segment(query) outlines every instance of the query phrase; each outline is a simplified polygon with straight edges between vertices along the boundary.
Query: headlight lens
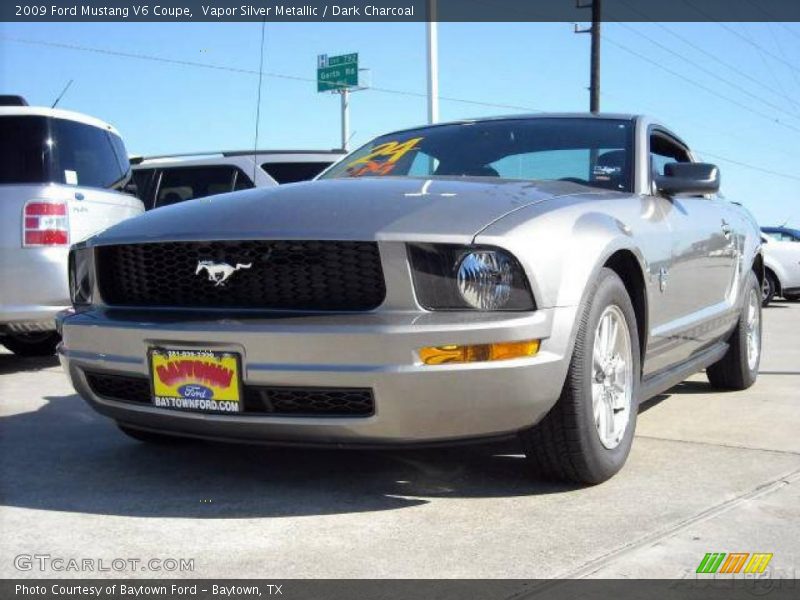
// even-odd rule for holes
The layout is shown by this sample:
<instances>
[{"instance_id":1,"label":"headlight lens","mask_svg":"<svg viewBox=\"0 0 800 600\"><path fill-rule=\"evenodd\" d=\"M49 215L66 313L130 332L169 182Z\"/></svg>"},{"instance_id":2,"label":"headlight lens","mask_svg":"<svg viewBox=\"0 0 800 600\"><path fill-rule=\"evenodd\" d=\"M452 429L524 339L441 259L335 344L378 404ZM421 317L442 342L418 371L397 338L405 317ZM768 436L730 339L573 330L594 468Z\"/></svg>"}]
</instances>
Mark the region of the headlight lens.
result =
<instances>
[{"instance_id":1,"label":"headlight lens","mask_svg":"<svg viewBox=\"0 0 800 600\"><path fill-rule=\"evenodd\" d=\"M482 250L468 253L461 260L457 273L457 279L458 289L465 302L474 308L481 310L496 310L505 306L510 298L513 281L512 267L508 256L500 252L492 250Z\"/></svg>"},{"instance_id":2,"label":"headlight lens","mask_svg":"<svg viewBox=\"0 0 800 600\"><path fill-rule=\"evenodd\" d=\"M92 294L94 285L93 268L93 253L91 248L74 248L70 251L69 258L69 278L70 296L73 306L85 306L92 304Z\"/></svg>"},{"instance_id":3,"label":"headlight lens","mask_svg":"<svg viewBox=\"0 0 800 600\"><path fill-rule=\"evenodd\" d=\"M409 256L411 261L417 298L422 306L430 310L483 310L487 311L506 310L518 311L534 310L535 306L525 273L516 259L504 250L488 247L462 246L446 244L409 244Z\"/></svg>"}]
</instances>

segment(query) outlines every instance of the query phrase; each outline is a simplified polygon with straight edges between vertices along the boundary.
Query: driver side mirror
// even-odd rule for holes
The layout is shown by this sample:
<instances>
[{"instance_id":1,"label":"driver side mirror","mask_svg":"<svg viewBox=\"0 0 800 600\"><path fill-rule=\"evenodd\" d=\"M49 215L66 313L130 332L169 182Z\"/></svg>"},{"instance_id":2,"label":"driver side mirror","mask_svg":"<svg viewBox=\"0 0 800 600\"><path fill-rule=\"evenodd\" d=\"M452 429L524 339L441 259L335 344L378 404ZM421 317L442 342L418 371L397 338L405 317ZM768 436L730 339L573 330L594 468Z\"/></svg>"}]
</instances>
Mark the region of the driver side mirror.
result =
<instances>
[{"instance_id":1,"label":"driver side mirror","mask_svg":"<svg viewBox=\"0 0 800 600\"><path fill-rule=\"evenodd\" d=\"M720 176L718 167L712 164L704 163L680 163L675 162L664 165L664 175L657 175L654 180L658 191L669 196L680 194L701 195L717 193L720 186Z\"/></svg>"}]
</instances>

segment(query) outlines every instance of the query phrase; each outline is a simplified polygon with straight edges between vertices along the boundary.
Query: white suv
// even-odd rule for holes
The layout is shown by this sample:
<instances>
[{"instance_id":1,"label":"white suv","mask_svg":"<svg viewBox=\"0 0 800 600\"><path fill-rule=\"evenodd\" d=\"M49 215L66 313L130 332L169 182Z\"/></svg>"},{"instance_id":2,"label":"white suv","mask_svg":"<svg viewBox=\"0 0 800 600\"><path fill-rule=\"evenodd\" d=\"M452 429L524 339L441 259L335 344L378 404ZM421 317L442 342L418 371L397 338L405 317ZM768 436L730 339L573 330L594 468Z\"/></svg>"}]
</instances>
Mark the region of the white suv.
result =
<instances>
[{"instance_id":1,"label":"white suv","mask_svg":"<svg viewBox=\"0 0 800 600\"><path fill-rule=\"evenodd\" d=\"M18 355L52 355L58 342L54 319L56 313L70 305L68 274L68 253L70 245L123 220L143 212L143 205L137 198L120 192L130 176L128 157L122 139L113 127L95 118L63 110L26 106L23 99L4 97L0 110L0 282L0 343Z\"/></svg>"},{"instance_id":2,"label":"white suv","mask_svg":"<svg viewBox=\"0 0 800 600\"><path fill-rule=\"evenodd\" d=\"M278 150L254 152L250 150L228 152L157 156L131 159L136 194L141 198L147 210L196 198L257 187L267 187L312 179L330 165L346 154L340 150L319 151L307 150Z\"/></svg>"}]
</instances>

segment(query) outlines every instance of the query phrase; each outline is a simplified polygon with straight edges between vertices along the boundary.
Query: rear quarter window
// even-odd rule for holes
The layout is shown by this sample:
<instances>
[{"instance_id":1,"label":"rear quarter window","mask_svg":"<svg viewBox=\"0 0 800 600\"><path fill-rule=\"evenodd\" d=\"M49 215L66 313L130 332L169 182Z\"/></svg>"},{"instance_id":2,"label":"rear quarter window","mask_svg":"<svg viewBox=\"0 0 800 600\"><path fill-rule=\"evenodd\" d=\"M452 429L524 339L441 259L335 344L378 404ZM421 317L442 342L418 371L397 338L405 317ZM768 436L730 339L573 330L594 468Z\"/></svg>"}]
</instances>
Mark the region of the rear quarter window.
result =
<instances>
[{"instance_id":1,"label":"rear quarter window","mask_svg":"<svg viewBox=\"0 0 800 600\"><path fill-rule=\"evenodd\" d=\"M315 177L331 164L331 162L281 162L265 163L261 165L262 169L279 184L290 183L309 180Z\"/></svg>"},{"instance_id":2,"label":"rear quarter window","mask_svg":"<svg viewBox=\"0 0 800 600\"><path fill-rule=\"evenodd\" d=\"M59 119L52 119L51 136L55 149L55 160L53 182L90 187L107 188L118 186L127 176L128 168L121 165L110 134L103 129L82 123Z\"/></svg>"}]
</instances>

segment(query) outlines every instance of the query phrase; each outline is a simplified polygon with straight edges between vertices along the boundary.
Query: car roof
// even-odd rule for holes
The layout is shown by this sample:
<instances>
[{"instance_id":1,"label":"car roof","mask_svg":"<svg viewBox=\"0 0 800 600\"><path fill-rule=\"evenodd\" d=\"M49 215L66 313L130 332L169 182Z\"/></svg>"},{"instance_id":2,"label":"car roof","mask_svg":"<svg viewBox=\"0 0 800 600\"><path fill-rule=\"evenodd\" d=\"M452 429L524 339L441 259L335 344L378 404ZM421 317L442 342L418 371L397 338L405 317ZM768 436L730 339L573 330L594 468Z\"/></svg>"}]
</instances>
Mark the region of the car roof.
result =
<instances>
[{"instance_id":1,"label":"car roof","mask_svg":"<svg viewBox=\"0 0 800 600\"><path fill-rule=\"evenodd\" d=\"M307 160L317 160L320 162L335 161L339 156L343 156L348 152L338 149L325 150L280 149L276 150L249 150L215 151L175 154L169 154L131 157L131 164L135 166L154 164L179 164L184 162L189 163L205 159L226 158L240 156L256 156L266 158L282 156L291 156L298 157L302 156Z\"/></svg>"},{"instance_id":2,"label":"car roof","mask_svg":"<svg viewBox=\"0 0 800 600\"><path fill-rule=\"evenodd\" d=\"M530 113L503 115L456 120L427 125L421 125L392 131L380 136L402 133L433 127L439 127L455 125L508 120L527 120L556 118L571 119L621 120L626 120L633 121L644 117L644 115L625 113L600 113L578 112L544 112L540 113Z\"/></svg>"},{"instance_id":3,"label":"car roof","mask_svg":"<svg viewBox=\"0 0 800 600\"><path fill-rule=\"evenodd\" d=\"M56 118L78 122L104 129L120 136L118 131L111 125L97 118L77 112L61 109L45 107L29 106L0 106L0 116L41 116L45 117Z\"/></svg>"}]
</instances>

